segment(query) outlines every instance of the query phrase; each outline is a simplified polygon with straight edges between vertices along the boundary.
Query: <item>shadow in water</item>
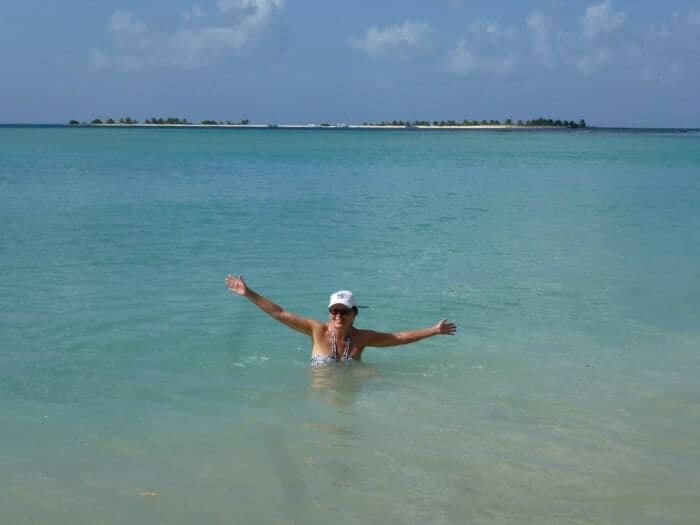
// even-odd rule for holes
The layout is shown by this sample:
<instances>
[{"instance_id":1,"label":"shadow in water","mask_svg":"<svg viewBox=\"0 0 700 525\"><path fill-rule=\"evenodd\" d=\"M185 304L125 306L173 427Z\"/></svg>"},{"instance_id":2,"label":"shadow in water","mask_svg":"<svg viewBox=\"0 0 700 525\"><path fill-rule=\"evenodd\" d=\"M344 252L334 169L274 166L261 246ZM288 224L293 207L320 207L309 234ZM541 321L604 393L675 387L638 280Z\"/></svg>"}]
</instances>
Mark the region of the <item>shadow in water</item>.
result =
<instances>
[{"instance_id":1,"label":"shadow in water","mask_svg":"<svg viewBox=\"0 0 700 525\"><path fill-rule=\"evenodd\" d=\"M264 429L263 437L266 456L279 481L284 499L286 515L290 522L296 525L309 524L309 500L304 475L294 461L281 428L270 426Z\"/></svg>"},{"instance_id":2,"label":"shadow in water","mask_svg":"<svg viewBox=\"0 0 700 525\"><path fill-rule=\"evenodd\" d=\"M362 363L351 362L312 367L309 369L310 387L311 394L318 395L337 408L347 408L353 405L357 397L369 379L378 377L379 373L369 366Z\"/></svg>"},{"instance_id":3,"label":"shadow in water","mask_svg":"<svg viewBox=\"0 0 700 525\"><path fill-rule=\"evenodd\" d=\"M309 385L306 393L311 404L306 404L300 399L296 399L295 415L289 425L267 425L263 430L263 446L266 459L282 493L286 521L295 524L308 524L313 522L315 507L328 508L327 500L318 500L318 487L311 490L321 478L324 485L337 489L347 488L358 481L358 475L350 459L345 456L349 447L357 447L356 441L362 434L353 424L358 396L369 390L368 383L381 376L374 368L360 363L340 363L327 366L310 367L308 371ZM322 494L327 494L322 487Z\"/></svg>"}]
</instances>

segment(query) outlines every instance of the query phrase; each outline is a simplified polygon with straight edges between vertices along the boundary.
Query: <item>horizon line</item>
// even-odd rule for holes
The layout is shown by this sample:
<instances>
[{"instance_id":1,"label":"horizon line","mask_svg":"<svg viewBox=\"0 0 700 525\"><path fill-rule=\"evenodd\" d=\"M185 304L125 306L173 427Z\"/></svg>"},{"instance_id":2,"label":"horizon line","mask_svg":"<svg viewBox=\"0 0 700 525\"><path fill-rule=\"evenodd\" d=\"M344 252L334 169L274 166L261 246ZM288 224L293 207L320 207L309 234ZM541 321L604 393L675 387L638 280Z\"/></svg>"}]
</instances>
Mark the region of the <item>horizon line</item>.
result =
<instances>
[{"instance_id":1,"label":"horizon line","mask_svg":"<svg viewBox=\"0 0 700 525\"><path fill-rule=\"evenodd\" d=\"M597 126L588 124L584 127L571 128L566 126L555 125L482 124L466 125L462 124L448 125L410 125L349 124L235 124L169 123L156 124L148 123L80 123L76 124L49 122L0 122L0 127L43 126L75 128L203 128L252 129L352 129L359 130L364 129L379 130L383 129L392 130L470 130L527 130L546 129L580 131L595 129L602 130L667 130L700 131L700 127L670 126L625 126L621 125Z\"/></svg>"}]
</instances>

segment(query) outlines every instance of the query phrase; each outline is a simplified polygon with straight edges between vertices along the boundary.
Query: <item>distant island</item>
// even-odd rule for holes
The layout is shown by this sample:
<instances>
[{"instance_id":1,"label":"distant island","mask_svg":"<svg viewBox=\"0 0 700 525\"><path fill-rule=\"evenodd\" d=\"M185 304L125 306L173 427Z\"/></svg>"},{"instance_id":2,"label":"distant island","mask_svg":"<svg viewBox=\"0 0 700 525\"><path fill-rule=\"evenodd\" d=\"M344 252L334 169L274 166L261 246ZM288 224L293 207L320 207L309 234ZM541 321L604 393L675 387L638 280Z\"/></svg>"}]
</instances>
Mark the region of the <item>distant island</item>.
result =
<instances>
[{"instance_id":1,"label":"distant island","mask_svg":"<svg viewBox=\"0 0 700 525\"><path fill-rule=\"evenodd\" d=\"M467 128L484 129L519 128L553 128L580 129L588 127L584 119L577 121L546 118L542 117L526 121L520 120L513 122L509 117L502 122L498 120L474 120L464 119L460 121L455 120L411 121L396 120L373 123L365 122L361 124L332 123L306 124L301 125L268 123L269 124L253 124L247 118L239 121L229 121L203 120L197 125L185 118L169 117L165 118L159 117L148 118L141 123L137 120L127 116L116 121L110 118L103 120L96 118L89 122L70 120L67 125L74 126L145 126L202 127L239 127L262 128L338 128L373 129L377 128L398 129L437 129L454 128L463 129Z\"/></svg>"}]
</instances>

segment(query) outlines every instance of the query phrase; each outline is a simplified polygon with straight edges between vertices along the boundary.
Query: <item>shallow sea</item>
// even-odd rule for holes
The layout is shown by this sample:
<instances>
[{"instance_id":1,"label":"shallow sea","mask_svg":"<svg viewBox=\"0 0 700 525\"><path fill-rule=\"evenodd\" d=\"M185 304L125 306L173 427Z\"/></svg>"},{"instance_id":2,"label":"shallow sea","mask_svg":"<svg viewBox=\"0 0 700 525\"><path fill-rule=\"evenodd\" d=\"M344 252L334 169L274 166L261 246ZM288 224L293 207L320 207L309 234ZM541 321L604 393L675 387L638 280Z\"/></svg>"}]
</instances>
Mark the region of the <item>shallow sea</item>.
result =
<instances>
[{"instance_id":1,"label":"shallow sea","mask_svg":"<svg viewBox=\"0 0 700 525\"><path fill-rule=\"evenodd\" d=\"M0 522L10 524L374 523L697 524L700 474L700 135L693 133L587 131L564 132L151 129L0 127ZM242 273L253 288L298 314L325 319L328 294L347 287L365 304L356 325L386 332L432 325L445 315L460 326L456 337L437 337L406 347L365 350L363 363L310 369L308 339L274 322L246 301L225 291L226 273Z\"/></svg>"}]
</instances>

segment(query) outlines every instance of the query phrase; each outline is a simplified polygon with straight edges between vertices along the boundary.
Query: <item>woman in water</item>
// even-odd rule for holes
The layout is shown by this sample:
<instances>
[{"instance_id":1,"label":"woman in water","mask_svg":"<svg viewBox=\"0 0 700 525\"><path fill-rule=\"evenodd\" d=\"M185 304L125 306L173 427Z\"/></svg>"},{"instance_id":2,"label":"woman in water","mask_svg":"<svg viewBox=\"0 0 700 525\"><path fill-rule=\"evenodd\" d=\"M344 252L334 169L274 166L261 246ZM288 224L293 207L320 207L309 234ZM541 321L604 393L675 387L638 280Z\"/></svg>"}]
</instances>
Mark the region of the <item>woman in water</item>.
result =
<instances>
[{"instance_id":1,"label":"woman in water","mask_svg":"<svg viewBox=\"0 0 700 525\"><path fill-rule=\"evenodd\" d=\"M245 297L274 319L312 338L311 365L319 365L334 362L352 360L360 361L363 350L368 346L383 347L402 345L414 342L437 335L455 335L457 326L446 319L440 320L435 326L393 333L386 333L355 328L353 324L358 313L358 306L351 291L342 290L331 295L328 307L329 311L329 319L325 322L303 317L287 311L272 301L250 289L241 276L228 275L225 282L231 292Z\"/></svg>"}]
</instances>

